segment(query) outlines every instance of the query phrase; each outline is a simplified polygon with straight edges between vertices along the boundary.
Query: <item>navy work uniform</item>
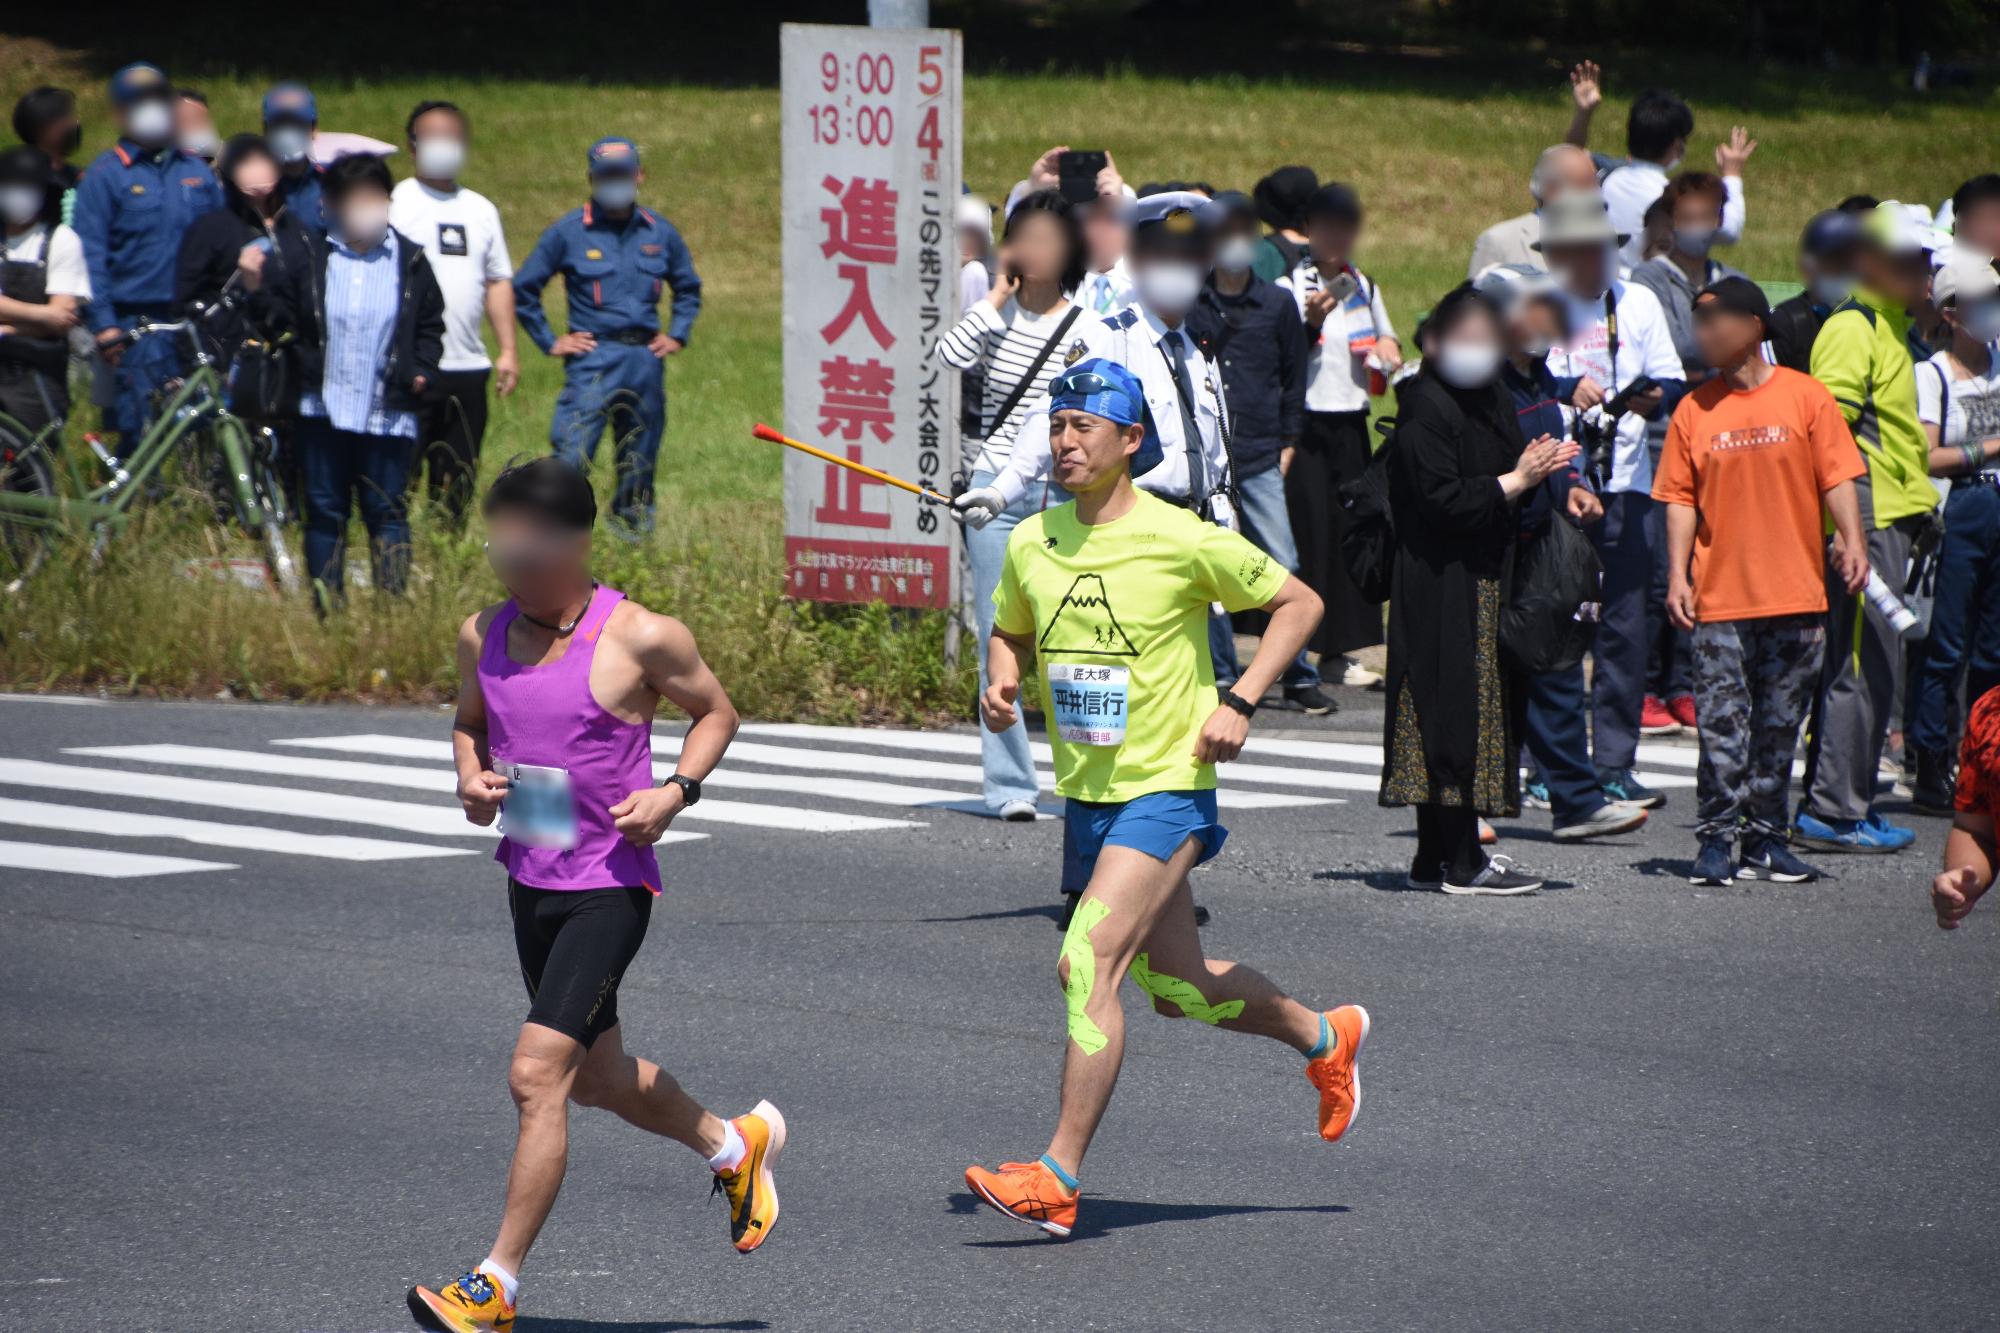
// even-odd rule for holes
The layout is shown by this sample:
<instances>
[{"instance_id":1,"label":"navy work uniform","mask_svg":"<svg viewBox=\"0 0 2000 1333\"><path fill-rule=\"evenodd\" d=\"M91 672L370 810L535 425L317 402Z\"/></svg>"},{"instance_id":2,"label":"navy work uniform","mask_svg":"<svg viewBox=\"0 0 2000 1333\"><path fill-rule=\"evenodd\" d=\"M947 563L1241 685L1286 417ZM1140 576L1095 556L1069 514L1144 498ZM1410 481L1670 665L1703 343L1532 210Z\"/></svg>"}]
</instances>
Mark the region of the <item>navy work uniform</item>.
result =
<instances>
[{"instance_id":1,"label":"navy work uniform","mask_svg":"<svg viewBox=\"0 0 2000 1333\"><path fill-rule=\"evenodd\" d=\"M667 336L684 346L700 308L700 282L686 244L671 222L634 202L640 157L630 140L609 137L591 146L588 157L593 200L550 225L514 278L517 314L524 332L547 354L555 341L541 298L548 279L560 273L567 289L569 333L590 333L596 346L566 358L565 382L552 415L550 437L555 453L587 469L608 418L617 444L617 479L613 514L637 531L650 529L656 467L666 415L663 356L651 346L660 333L658 306L665 290L672 289L672 314Z\"/></svg>"},{"instance_id":2,"label":"navy work uniform","mask_svg":"<svg viewBox=\"0 0 2000 1333\"><path fill-rule=\"evenodd\" d=\"M175 319L179 313L173 304L176 260L183 235L194 220L225 205L221 186L206 162L177 148L170 135L151 147L126 136L95 159L80 178L73 226L83 244L92 294L84 319L91 334L128 329L144 319ZM154 390L180 370L182 344L169 334L146 337L126 347L115 371L115 397L106 421L128 445L143 430ZM127 113L142 102L169 100L172 88L163 72L150 64L122 67L111 80L111 102Z\"/></svg>"},{"instance_id":3,"label":"navy work uniform","mask_svg":"<svg viewBox=\"0 0 2000 1333\"><path fill-rule=\"evenodd\" d=\"M262 115L266 139L282 166L275 191L292 217L323 236L329 228L323 210L322 186L323 168L313 159L311 145L317 125L316 99L308 87L292 81L273 86L262 100Z\"/></svg>"}]
</instances>

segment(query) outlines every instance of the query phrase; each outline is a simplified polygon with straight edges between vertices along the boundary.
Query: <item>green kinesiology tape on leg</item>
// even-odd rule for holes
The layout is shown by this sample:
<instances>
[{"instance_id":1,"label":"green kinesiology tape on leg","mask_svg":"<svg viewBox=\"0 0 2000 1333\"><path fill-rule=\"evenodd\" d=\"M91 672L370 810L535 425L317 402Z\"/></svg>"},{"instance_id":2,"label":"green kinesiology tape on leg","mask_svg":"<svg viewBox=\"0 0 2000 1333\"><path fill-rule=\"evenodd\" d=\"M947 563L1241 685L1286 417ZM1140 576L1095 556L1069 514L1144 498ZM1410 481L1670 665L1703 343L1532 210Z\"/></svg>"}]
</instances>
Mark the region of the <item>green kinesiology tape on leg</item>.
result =
<instances>
[{"instance_id":1,"label":"green kinesiology tape on leg","mask_svg":"<svg viewBox=\"0 0 2000 1333\"><path fill-rule=\"evenodd\" d=\"M1088 937L1090 933L1110 912L1102 900L1092 899L1079 903L1063 940L1062 955L1068 966L1065 992L1068 1014L1068 1035L1086 1055L1094 1055L1105 1047L1109 1038L1084 1012L1095 983L1095 954Z\"/></svg>"},{"instance_id":2,"label":"green kinesiology tape on leg","mask_svg":"<svg viewBox=\"0 0 2000 1333\"><path fill-rule=\"evenodd\" d=\"M1197 987L1182 979L1150 970L1149 955L1142 953L1135 957L1130 969L1131 976L1140 989L1155 999L1175 1004L1185 1017L1211 1025L1239 1017L1245 1008L1243 1000L1231 1000L1218 1005L1210 1005Z\"/></svg>"}]
</instances>

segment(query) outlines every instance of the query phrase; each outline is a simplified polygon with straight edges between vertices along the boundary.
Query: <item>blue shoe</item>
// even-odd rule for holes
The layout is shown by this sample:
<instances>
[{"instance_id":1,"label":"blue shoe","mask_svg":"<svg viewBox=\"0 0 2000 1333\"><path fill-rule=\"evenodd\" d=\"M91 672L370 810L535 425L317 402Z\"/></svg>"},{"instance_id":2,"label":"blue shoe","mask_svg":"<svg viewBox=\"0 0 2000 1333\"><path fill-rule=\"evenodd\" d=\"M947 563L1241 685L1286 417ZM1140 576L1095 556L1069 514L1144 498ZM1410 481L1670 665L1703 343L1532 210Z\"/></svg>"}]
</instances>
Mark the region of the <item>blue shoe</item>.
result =
<instances>
[{"instance_id":1,"label":"blue shoe","mask_svg":"<svg viewBox=\"0 0 2000 1333\"><path fill-rule=\"evenodd\" d=\"M1816 881L1824 875L1822 871L1799 858L1781 841L1770 837L1746 837L1739 877L1748 880L1762 879L1778 883L1799 883Z\"/></svg>"},{"instance_id":2,"label":"blue shoe","mask_svg":"<svg viewBox=\"0 0 2000 1333\"><path fill-rule=\"evenodd\" d=\"M1875 810L1871 808L1863 822L1864 826L1872 830L1880 837L1891 844L1891 850L1899 850L1913 844L1916 839L1916 832L1909 828L1892 824Z\"/></svg>"},{"instance_id":3,"label":"blue shoe","mask_svg":"<svg viewBox=\"0 0 2000 1333\"><path fill-rule=\"evenodd\" d=\"M1716 835L1703 838L1688 877L1689 884L1705 886L1727 886L1733 883L1735 872L1732 841L1728 837Z\"/></svg>"},{"instance_id":4,"label":"blue shoe","mask_svg":"<svg viewBox=\"0 0 2000 1333\"><path fill-rule=\"evenodd\" d=\"M1523 784L1523 792L1524 804L1530 808L1541 810L1547 810L1552 808L1548 785L1540 776L1526 780Z\"/></svg>"},{"instance_id":5,"label":"blue shoe","mask_svg":"<svg viewBox=\"0 0 2000 1333\"><path fill-rule=\"evenodd\" d=\"M1600 787L1610 800L1649 809L1664 806L1667 799L1664 793L1649 788L1640 783L1631 769L1599 772Z\"/></svg>"},{"instance_id":6,"label":"blue shoe","mask_svg":"<svg viewBox=\"0 0 2000 1333\"><path fill-rule=\"evenodd\" d=\"M1824 820L1801 809L1794 827L1794 840L1823 850L1865 854L1879 854L1896 852L1908 844L1893 835L1878 831L1865 820Z\"/></svg>"}]
</instances>

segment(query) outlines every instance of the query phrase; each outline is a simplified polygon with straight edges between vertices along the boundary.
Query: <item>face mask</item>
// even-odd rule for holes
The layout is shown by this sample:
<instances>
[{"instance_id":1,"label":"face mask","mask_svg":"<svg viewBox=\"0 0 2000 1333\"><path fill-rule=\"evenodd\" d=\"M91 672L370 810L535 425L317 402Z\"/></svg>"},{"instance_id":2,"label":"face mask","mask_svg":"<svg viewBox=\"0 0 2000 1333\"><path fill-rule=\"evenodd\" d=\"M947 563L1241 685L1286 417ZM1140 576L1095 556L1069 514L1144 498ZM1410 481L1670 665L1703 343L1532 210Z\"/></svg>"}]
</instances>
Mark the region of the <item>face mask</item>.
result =
<instances>
[{"instance_id":1,"label":"face mask","mask_svg":"<svg viewBox=\"0 0 2000 1333\"><path fill-rule=\"evenodd\" d=\"M1135 286L1142 303L1157 314L1179 316L1193 307L1199 295L1204 279L1203 269L1196 264L1180 261L1155 261L1140 268L1134 275Z\"/></svg>"},{"instance_id":2,"label":"face mask","mask_svg":"<svg viewBox=\"0 0 2000 1333\"><path fill-rule=\"evenodd\" d=\"M1241 273L1251 268L1257 254L1258 242L1253 236L1234 236L1223 241L1217 249L1216 267L1232 273Z\"/></svg>"},{"instance_id":3,"label":"face mask","mask_svg":"<svg viewBox=\"0 0 2000 1333\"><path fill-rule=\"evenodd\" d=\"M135 141L150 148L167 143L173 136L173 111L166 102L149 100L133 106L128 113L126 121L126 134Z\"/></svg>"},{"instance_id":4,"label":"face mask","mask_svg":"<svg viewBox=\"0 0 2000 1333\"><path fill-rule=\"evenodd\" d=\"M266 135L267 144L281 163L290 164L304 160L308 153L311 141L311 131L303 126L288 124L271 128Z\"/></svg>"},{"instance_id":5,"label":"face mask","mask_svg":"<svg viewBox=\"0 0 2000 1333\"><path fill-rule=\"evenodd\" d=\"M1682 255L1699 258L1706 257L1712 247L1717 234L1717 227L1694 227L1690 228L1675 228L1673 234L1673 246Z\"/></svg>"},{"instance_id":6,"label":"face mask","mask_svg":"<svg viewBox=\"0 0 2000 1333\"><path fill-rule=\"evenodd\" d=\"M598 180L593 187L593 199L601 207L609 211L620 212L635 205L638 189L637 181L629 177L610 177Z\"/></svg>"},{"instance_id":7,"label":"face mask","mask_svg":"<svg viewBox=\"0 0 2000 1333\"><path fill-rule=\"evenodd\" d=\"M1663 165L1663 171L1670 175L1678 169L1684 160L1684 156L1677 156Z\"/></svg>"},{"instance_id":8,"label":"face mask","mask_svg":"<svg viewBox=\"0 0 2000 1333\"><path fill-rule=\"evenodd\" d=\"M219 144L216 135L211 131L196 131L180 137L179 146L183 152L212 162L217 155Z\"/></svg>"},{"instance_id":9,"label":"face mask","mask_svg":"<svg viewBox=\"0 0 2000 1333\"><path fill-rule=\"evenodd\" d=\"M1960 322L1967 333L1979 342L1988 343L2000 338L2000 300L1986 300L1969 307L1960 313Z\"/></svg>"},{"instance_id":10,"label":"face mask","mask_svg":"<svg viewBox=\"0 0 2000 1333\"><path fill-rule=\"evenodd\" d=\"M1811 290L1814 300L1819 304L1829 308L1837 306L1849 298L1857 284L1852 277L1841 275L1823 275L1812 279Z\"/></svg>"},{"instance_id":11,"label":"face mask","mask_svg":"<svg viewBox=\"0 0 2000 1333\"><path fill-rule=\"evenodd\" d=\"M389 224L390 209L387 203L370 202L352 205L341 211L342 236L350 245L359 249L370 249L383 238Z\"/></svg>"},{"instance_id":12,"label":"face mask","mask_svg":"<svg viewBox=\"0 0 2000 1333\"><path fill-rule=\"evenodd\" d=\"M24 226L34 221L42 211L46 196L44 190L30 185L0 186L0 217L4 217L5 221L16 226Z\"/></svg>"},{"instance_id":13,"label":"face mask","mask_svg":"<svg viewBox=\"0 0 2000 1333\"><path fill-rule=\"evenodd\" d=\"M414 152L418 176L432 180L455 180L462 169L466 153L464 144L454 138L434 137L417 141Z\"/></svg>"},{"instance_id":14,"label":"face mask","mask_svg":"<svg viewBox=\"0 0 2000 1333\"><path fill-rule=\"evenodd\" d=\"M78 152L81 146L82 138L82 129L81 124L70 126L57 146L60 154L65 157L71 156Z\"/></svg>"},{"instance_id":15,"label":"face mask","mask_svg":"<svg viewBox=\"0 0 2000 1333\"><path fill-rule=\"evenodd\" d=\"M1448 384L1461 389L1475 389L1490 385L1497 375L1503 354L1497 344L1486 342L1447 342L1441 346L1436 357L1438 375Z\"/></svg>"}]
</instances>

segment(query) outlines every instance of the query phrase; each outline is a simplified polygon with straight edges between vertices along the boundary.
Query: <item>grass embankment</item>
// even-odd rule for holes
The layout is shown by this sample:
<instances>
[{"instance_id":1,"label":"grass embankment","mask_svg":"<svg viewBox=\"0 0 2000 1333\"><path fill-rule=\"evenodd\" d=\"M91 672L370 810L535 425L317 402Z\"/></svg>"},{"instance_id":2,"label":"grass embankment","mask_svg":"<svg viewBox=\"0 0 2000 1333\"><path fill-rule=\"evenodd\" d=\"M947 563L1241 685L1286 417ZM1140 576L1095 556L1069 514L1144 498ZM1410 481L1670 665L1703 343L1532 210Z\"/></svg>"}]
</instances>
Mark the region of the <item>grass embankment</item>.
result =
<instances>
[{"instance_id":1,"label":"grass embankment","mask_svg":"<svg viewBox=\"0 0 2000 1333\"><path fill-rule=\"evenodd\" d=\"M643 148L647 197L687 234L704 280L705 308L690 348L671 362L658 534L637 548L601 539L605 578L688 621L745 710L765 717L910 718L962 711L971 691L967 669L941 666L942 618L799 606L782 596L780 451L747 437L749 423L781 413L777 91L452 80L315 82L324 125L399 141L407 109L423 96L451 96L470 110L476 139L467 181L499 204L518 260L549 221L582 199L582 149L603 132L626 132ZM1113 77L990 76L967 81L965 178L996 198L1050 142L1111 148L1129 180L1181 177L1245 188L1271 165L1298 160L1357 184L1372 211L1361 263L1382 283L1400 328L1458 278L1475 233L1524 207L1527 165L1567 122L1567 97L1553 68L1512 61L1488 83L1464 74L1363 76L1345 86ZM401 602L358 591L349 612L321 624L306 607L180 578L182 561L228 540L192 519L153 513L95 565L73 550L0 607L0 681L10 688L96 688L203 694L225 688L260 697L445 697L453 689L452 627L496 591L474 530L458 538L418 513L413 589ZM1988 113L1975 103L1916 103L1876 74L1836 90L1812 76L1708 70L1689 80L1701 125L1689 163L1702 163L1731 119L1746 120L1763 143L1750 168L1748 235L1726 258L1760 277L1790 277L1794 239L1811 211L1857 189L1934 202L1966 175L1989 167ZM543 450L560 368L525 345L521 391L495 406L485 467ZM254 124L265 78L201 76L223 132ZM47 78L96 91L75 68L19 57L0 61L0 103ZM1616 147L1625 105L1615 98L1599 113L1600 147ZM106 116L91 113L88 152L107 142Z\"/></svg>"}]
</instances>

